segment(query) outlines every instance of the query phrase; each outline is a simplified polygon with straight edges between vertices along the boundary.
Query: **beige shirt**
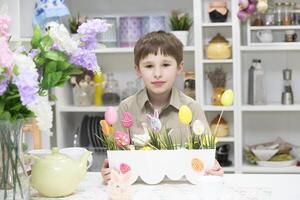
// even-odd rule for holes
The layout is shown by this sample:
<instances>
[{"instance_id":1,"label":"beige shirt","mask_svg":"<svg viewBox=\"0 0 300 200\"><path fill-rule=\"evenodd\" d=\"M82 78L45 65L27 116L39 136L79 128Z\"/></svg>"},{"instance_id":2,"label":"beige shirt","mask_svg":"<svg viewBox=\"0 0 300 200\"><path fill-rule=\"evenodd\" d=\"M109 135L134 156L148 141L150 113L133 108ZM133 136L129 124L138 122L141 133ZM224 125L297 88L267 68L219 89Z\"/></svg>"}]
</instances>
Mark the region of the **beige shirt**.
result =
<instances>
[{"instance_id":1,"label":"beige shirt","mask_svg":"<svg viewBox=\"0 0 300 200\"><path fill-rule=\"evenodd\" d=\"M191 109L193 116L192 121L197 120L201 120L208 128L208 124L204 113L200 105L193 99L187 96L181 91L174 87L173 86L171 94L170 102L162 108L159 112L159 118L163 126L174 129L172 135L178 143L185 142L189 133L189 127L179 121L178 113L179 109L182 105L186 105ZM154 115L154 109L150 102L148 97L147 90L144 88L135 94L122 101L119 107L118 112L118 116L119 118L118 123L115 124L114 129L126 132L128 131L122 126L121 122L122 116L124 112L131 112L133 119L133 124L130 130L131 135L136 134L143 134L142 122L147 122L147 114Z\"/></svg>"}]
</instances>

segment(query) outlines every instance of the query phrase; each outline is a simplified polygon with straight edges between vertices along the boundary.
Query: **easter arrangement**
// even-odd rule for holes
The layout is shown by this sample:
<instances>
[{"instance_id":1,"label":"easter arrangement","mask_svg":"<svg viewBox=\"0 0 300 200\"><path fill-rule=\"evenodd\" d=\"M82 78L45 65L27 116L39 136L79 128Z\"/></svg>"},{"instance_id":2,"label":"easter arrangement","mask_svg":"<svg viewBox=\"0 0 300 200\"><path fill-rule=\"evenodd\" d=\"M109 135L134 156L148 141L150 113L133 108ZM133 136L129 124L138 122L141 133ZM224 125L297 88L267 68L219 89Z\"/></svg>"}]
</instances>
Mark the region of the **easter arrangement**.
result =
<instances>
[{"instance_id":1,"label":"easter arrangement","mask_svg":"<svg viewBox=\"0 0 300 200\"><path fill-rule=\"evenodd\" d=\"M173 129L166 128L161 122L158 117L158 112L154 112L153 116L149 115L147 122L142 123L143 130L143 134L135 135L131 134L130 129L134 122L131 113L128 112L120 113L121 119L118 119L117 110L113 107L109 107L105 113L105 119L100 121L102 129L103 135L98 137L106 147L110 168L122 177L126 176L131 185L140 177L142 181L148 184L158 184L166 177L174 181L179 180L185 177L190 183L196 184L198 178L204 174L205 170L213 167L215 160L215 152L217 141L216 133L217 127L213 132L199 120L193 120L192 112L188 106L182 105L179 110L178 114L179 122L189 127L189 132L187 138L187 142L183 144L177 144L180 139L172 137ZM221 97L222 106L229 106L233 104L234 94L232 90L226 90ZM123 132L118 130L114 130L113 125L120 122L127 132ZM218 124L219 124L223 112L221 112Z\"/></svg>"}]
</instances>

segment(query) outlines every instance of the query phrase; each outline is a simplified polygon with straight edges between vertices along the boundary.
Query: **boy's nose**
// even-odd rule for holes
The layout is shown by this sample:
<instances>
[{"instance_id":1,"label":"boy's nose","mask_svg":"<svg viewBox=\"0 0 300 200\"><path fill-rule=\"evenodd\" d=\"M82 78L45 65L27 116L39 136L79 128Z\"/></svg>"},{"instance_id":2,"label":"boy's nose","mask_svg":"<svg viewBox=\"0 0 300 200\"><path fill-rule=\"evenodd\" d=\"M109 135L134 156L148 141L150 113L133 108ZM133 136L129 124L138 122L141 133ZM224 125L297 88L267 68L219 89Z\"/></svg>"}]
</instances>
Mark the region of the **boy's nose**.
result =
<instances>
[{"instance_id":1,"label":"boy's nose","mask_svg":"<svg viewBox=\"0 0 300 200\"><path fill-rule=\"evenodd\" d=\"M154 77L157 78L161 78L162 74L162 72L160 68L161 67L155 67L154 70Z\"/></svg>"}]
</instances>

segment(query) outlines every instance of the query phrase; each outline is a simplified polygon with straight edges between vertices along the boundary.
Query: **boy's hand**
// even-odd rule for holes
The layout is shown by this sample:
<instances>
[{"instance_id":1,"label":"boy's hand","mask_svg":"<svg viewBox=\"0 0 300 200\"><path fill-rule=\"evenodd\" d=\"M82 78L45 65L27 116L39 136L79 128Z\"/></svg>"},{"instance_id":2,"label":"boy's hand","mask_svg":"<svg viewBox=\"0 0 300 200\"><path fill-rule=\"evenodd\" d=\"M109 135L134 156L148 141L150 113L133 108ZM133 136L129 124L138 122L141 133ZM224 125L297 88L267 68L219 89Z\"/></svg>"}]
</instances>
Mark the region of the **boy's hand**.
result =
<instances>
[{"instance_id":1,"label":"boy's hand","mask_svg":"<svg viewBox=\"0 0 300 200\"><path fill-rule=\"evenodd\" d=\"M102 166L101 171L101 173L103 181L103 182L106 186L111 178L111 171L109 167L109 164L107 159L105 159Z\"/></svg>"},{"instance_id":2,"label":"boy's hand","mask_svg":"<svg viewBox=\"0 0 300 200\"><path fill-rule=\"evenodd\" d=\"M212 168L205 171L205 175L210 175L219 176L223 176L224 172L223 168L221 167L217 160L215 160L215 164Z\"/></svg>"}]
</instances>

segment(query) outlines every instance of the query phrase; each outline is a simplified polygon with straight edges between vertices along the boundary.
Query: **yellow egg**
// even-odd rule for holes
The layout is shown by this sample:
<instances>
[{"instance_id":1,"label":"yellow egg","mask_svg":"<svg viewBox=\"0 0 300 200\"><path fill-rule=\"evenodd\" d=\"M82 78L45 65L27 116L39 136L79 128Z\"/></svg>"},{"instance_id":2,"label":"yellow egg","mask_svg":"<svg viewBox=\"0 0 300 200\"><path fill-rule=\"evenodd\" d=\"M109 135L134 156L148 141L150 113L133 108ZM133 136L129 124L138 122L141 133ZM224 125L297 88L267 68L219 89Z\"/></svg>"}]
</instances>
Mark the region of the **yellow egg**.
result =
<instances>
[{"instance_id":1,"label":"yellow egg","mask_svg":"<svg viewBox=\"0 0 300 200\"><path fill-rule=\"evenodd\" d=\"M221 98L221 102L223 106L231 106L233 104L234 96L234 92L230 89L227 90L223 93Z\"/></svg>"},{"instance_id":2,"label":"yellow egg","mask_svg":"<svg viewBox=\"0 0 300 200\"><path fill-rule=\"evenodd\" d=\"M188 106L184 105L180 107L178 115L179 115L179 119L182 123L187 125L190 124L191 120L192 122L192 112Z\"/></svg>"}]
</instances>

